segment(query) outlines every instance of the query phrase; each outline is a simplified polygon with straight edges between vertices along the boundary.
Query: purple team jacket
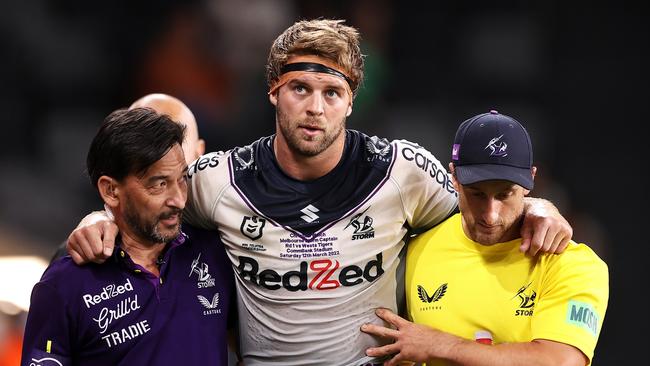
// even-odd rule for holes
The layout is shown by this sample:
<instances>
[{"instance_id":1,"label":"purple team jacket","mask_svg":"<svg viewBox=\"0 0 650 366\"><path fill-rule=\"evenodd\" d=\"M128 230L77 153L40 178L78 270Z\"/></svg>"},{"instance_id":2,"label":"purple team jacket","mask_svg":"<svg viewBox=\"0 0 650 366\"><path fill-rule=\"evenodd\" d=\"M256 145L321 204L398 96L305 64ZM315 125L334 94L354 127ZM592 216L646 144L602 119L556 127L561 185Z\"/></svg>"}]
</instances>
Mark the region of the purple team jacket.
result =
<instances>
[{"instance_id":1,"label":"purple team jacket","mask_svg":"<svg viewBox=\"0 0 650 366\"><path fill-rule=\"evenodd\" d=\"M227 365L226 331L230 306L234 298L232 267L217 233L183 226L183 233L169 245L162 258L160 279L134 263L126 252L116 246L113 256L103 264L75 265L69 255L59 259L50 265L33 289L23 344L22 365L94 365Z\"/></svg>"}]
</instances>

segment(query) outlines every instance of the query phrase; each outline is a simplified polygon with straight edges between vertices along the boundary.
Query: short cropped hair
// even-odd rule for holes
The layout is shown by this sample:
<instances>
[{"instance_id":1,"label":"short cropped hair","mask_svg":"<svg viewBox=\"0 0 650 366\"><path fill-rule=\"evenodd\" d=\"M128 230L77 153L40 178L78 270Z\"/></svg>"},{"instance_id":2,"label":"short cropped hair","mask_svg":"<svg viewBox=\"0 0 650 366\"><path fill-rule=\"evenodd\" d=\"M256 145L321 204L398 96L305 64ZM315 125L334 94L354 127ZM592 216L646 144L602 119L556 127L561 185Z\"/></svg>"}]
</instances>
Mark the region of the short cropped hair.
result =
<instances>
[{"instance_id":1,"label":"short cropped hair","mask_svg":"<svg viewBox=\"0 0 650 366\"><path fill-rule=\"evenodd\" d=\"M132 174L142 176L148 168L163 157L176 144L182 145L185 132L185 127L175 122L166 115L160 114L149 108L136 108L132 109L118 109L107 116L92 142L87 157L87 171L92 184L96 187L100 177L104 175L109 176L119 181Z\"/></svg>"},{"instance_id":2,"label":"short cropped hair","mask_svg":"<svg viewBox=\"0 0 650 366\"><path fill-rule=\"evenodd\" d=\"M314 55L323 57L339 65L352 81L350 87L355 97L363 80L364 70L364 58L360 49L360 34L356 29L350 26L344 25L344 20L316 19L299 21L287 29L274 40L269 53L266 68L266 79L268 86L272 87L281 75L281 70L290 56L305 55Z\"/></svg>"}]
</instances>

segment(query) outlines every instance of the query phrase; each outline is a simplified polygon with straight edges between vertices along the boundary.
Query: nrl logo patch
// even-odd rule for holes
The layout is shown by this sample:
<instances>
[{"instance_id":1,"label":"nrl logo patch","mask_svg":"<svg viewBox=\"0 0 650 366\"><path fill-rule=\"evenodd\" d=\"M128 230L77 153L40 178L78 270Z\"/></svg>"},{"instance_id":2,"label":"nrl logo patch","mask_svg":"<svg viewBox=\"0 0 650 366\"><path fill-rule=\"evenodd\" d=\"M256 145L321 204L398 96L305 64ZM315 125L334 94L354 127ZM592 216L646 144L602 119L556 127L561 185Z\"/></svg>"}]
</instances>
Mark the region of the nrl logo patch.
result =
<instances>
[{"instance_id":1,"label":"nrl logo patch","mask_svg":"<svg viewBox=\"0 0 650 366\"><path fill-rule=\"evenodd\" d=\"M256 216L248 217L250 216L244 216L240 229L241 233L252 240L259 239L263 234L263 228L266 222L266 219Z\"/></svg>"}]
</instances>

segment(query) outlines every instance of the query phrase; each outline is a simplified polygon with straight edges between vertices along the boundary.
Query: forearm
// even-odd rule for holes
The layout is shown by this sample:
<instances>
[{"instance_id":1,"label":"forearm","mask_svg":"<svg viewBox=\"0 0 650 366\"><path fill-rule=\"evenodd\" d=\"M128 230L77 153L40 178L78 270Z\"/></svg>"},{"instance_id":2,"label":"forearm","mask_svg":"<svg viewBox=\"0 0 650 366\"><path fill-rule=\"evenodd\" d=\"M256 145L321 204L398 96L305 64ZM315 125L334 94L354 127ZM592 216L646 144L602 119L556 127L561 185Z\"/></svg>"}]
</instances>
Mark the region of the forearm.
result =
<instances>
[{"instance_id":1,"label":"forearm","mask_svg":"<svg viewBox=\"0 0 650 366\"><path fill-rule=\"evenodd\" d=\"M561 216L560 212L555 205L551 202L547 200L542 198L528 197L524 197L524 213L528 213L532 211L537 211L541 210L547 214L557 216Z\"/></svg>"},{"instance_id":2,"label":"forearm","mask_svg":"<svg viewBox=\"0 0 650 366\"><path fill-rule=\"evenodd\" d=\"M490 346L467 340L463 340L462 342L458 342L449 352L445 359L463 366L515 366L519 365L536 366L563 366L586 365L586 358L581 352L569 345L548 341L537 341L517 343L509 343Z\"/></svg>"},{"instance_id":3,"label":"forearm","mask_svg":"<svg viewBox=\"0 0 650 366\"><path fill-rule=\"evenodd\" d=\"M520 250L534 257L538 252L549 253L562 253L571 239L573 230L568 222L560 213L556 206L547 200L539 198L530 198L526 197L524 200L524 216L520 232L522 239Z\"/></svg>"},{"instance_id":4,"label":"forearm","mask_svg":"<svg viewBox=\"0 0 650 366\"><path fill-rule=\"evenodd\" d=\"M80 265L92 261L92 262L101 263L112 254L115 239L119 230L117 226L114 222L109 209L105 211L96 211L84 217L75 230L70 235L67 240L66 249L76 264Z\"/></svg>"},{"instance_id":5,"label":"forearm","mask_svg":"<svg viewBox=\"0 0 650 366\"><path fill-rule=\"evenodd\" d=\"M421 324L413 323L402 318L389 310L380 308L376 312L380 318L390 323L393 327L385 327L374 324L364 324L360 329L366 333L394 341L378 347L371 347L365 351L368 356L376 357L393 356L385 365L392 366L397 366L403 361L424 362L428 361L443 360L459 365L468 366L505 366L514 365L541 366L584 366L587 362L586 356L578 349L566 344L547 340L534 340L530 342L500 344L495 346L483 344L465 339L449 333Z\"/></svg>"}]
</instances>

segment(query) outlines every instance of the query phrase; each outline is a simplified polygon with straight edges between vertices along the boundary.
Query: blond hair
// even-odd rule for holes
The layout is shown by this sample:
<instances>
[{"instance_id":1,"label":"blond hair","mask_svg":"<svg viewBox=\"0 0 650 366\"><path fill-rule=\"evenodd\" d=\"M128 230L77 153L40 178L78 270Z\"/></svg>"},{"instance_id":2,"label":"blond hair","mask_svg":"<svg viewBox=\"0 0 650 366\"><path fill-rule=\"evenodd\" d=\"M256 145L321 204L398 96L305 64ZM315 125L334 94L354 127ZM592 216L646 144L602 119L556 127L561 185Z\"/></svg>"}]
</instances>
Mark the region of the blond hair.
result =
<instances>
[{"instance_id":1,"label":"blond hair","mask_svg":"<svg viewBox=\"0 0 650 366\"><path fill-rule=\"evenodd\" d=\"M330 60L339 65L351 81L350 87L355 97L363 80L364 68L364 62L360 47L360 34L354 27L344 25L345 20L321 19L299 21L295 23L276 38L271 47L266 67L266 78L268 86L272 87L280 77L282 68L286 63L290 56L303 55L316 55Z\"/></svg>"}]
</instances>

